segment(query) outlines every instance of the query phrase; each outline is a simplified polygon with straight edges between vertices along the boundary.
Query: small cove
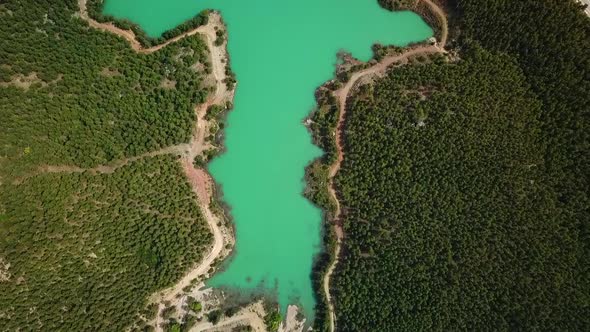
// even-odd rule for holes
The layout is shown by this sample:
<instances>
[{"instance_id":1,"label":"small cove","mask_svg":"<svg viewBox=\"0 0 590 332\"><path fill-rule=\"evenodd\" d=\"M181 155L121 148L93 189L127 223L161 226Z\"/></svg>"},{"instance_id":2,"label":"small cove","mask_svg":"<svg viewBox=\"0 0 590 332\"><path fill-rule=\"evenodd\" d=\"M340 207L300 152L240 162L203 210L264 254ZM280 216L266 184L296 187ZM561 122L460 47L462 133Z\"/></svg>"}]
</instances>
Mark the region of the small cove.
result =
<instances>
[{"instance_id":1,"label":"small cove","mask_svg":"<svg viewBox=\"0 0 590 332\"><path fill-rule=\"evenodd\" d=\"M208 285L228 287L247 292L255 290L262 284L265 290L276 293L281 307L294 303L302 305L307 316L311 316L315 302L310 277L314 257L321 248L321 212L302 196L304 168L312 160L322 154L311 142L310 137L301 122L314 106L314 89L332 77L338 50L346 50L364 62L371 57L371 45L375 42L402 46L431 37L432 31L419 16L411 12L389 12L379 7L376 0L351 0L346 2L334 0L301 0L297 1L259 0L242 1L230 0L106 0L105 13L137 22L151 36L157 36L206 8L219 10L228 27L231 64L239 83L226 130L226 153L210 164L209 169L216 181L222 185L225 201L230 205L236 228L236 253L225 269L210 280Z\"/></svg>"}]
</instances>

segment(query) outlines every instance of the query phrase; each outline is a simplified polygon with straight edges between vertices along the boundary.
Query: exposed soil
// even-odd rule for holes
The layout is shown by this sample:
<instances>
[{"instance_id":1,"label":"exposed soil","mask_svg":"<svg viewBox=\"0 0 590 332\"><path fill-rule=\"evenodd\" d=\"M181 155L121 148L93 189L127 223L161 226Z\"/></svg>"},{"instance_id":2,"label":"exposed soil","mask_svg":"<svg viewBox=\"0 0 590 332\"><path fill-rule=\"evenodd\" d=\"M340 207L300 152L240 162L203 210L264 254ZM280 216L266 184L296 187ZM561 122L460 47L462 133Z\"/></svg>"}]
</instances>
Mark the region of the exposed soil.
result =
<instances>
[{"instance_id":1,"label":"exposed soil","mask_svg":"<svg viewBox=\"0 0 590 332\"><path fill-rule=\"evenodd\" d=\"M298 320L297 317L299 313L299 308L294 305L289 305L287 310L287 314L284 323L279 327L279 332L303 332L305 325L305 318L301 321Z\"/></svg>"}]
</instances>

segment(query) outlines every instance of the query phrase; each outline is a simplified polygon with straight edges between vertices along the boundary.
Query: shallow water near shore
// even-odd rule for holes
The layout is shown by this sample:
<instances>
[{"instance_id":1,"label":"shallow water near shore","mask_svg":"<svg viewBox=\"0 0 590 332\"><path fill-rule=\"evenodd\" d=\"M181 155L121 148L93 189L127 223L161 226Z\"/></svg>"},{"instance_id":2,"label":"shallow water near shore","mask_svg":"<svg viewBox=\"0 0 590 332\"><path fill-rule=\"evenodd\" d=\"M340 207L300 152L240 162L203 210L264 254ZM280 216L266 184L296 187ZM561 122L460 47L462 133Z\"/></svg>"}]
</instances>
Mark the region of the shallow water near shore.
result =
<instances>
[{"instance_id":1,"label":"shallow water near shore","mask_svg":"<svg viewBox=\"0 0 590 332\"><path fill-rule=\"evenodd\" d=\"M209 169L215 180L222 185L225 201L230 205L236 228L236 252L225 269L207 283L212 286L233 288L247 293L255 290L260 286L276 295L283 311L290 304L301 304L307 317L312 318L315 303L311 279L313 260L321 249L321 211L303 197L305 165L322 153L313 143L301 120L314 108L314 90L332 77L338 50L346 50L364 62L371 58L371 45L376 42L401 46L426 39L432 35L432 31L419 16L411 12L389 12L381 8L375 0L163 0L106 0L105 13L120 18L127 18L141 25L150 36L156 37L206 8L219 10L228 28L231 65L239 82L234 101L235 108L229 115L226 131L226 152L210 164Z\"/></svg>"}]
</instances>

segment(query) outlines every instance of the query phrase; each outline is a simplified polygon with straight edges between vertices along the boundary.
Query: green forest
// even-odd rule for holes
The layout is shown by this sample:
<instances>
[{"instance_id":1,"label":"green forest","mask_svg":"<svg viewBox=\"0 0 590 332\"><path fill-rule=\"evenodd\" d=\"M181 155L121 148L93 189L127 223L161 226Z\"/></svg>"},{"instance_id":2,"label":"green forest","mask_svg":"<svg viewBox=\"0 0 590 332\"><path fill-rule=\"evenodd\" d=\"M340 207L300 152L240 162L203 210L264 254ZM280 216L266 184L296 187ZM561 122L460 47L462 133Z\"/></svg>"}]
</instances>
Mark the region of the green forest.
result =
<instances>
[{"instance_id":1,"label":"green forest","mask_svg":"<svg viewBox=\"0 0 590 332\"><path fill-rule=\"evenodd\" d=\"M78 2L71 0L63 1L9 1L0 5L0 16L5 23L0 26L0 110L3 120L0 124L0 166L4 174L18 175L39 164L73 164L89 167L188 141L195 121L194 106L204 101L209 90L201 86L204 76L210 69L206 44L198 35L191 36L151 54L136 54L125 41L114 35L90 29L87 24L76 16ZM9 83L23 77L29 78L25 87Z\"/></svg>"},{"instance_id":2,"label":"green forest","mask_svg":"<svg viewBox=\"0 0 590 332\"><path fill-rule=\"evenodd\" d=\"M347 118L344 125L345 157L335 181L344 214L344 248L331 286L337 314L336 326L339 331L446 331L450 330L575 331L590 330L589 167L590 56L590 21L573 1L559 0L487 1L463 0L448 2L459 60L450 63L437 58L391 69L386 77L370 85L361 86L348 100Z\"/></svg>"},{"instance_id":3,"label":"green forest","mask_svg":"<svg viewBox=\"0 0 590 332\"><path fill-rule=\"evenodd\" d=\"M151 54L137 54L122 38L90 28L79 16L77 0L0 1L0 157L0 331L122 331L131 326L145 308L148 296L178 280L190 266L201 260L213 239L196 203L196 199L175 157L165 156L140 159L109 173L39 173L40 167L52 165L90 168L188 141L195 122L194 107L205 100L211 89L202 82L211 69L206 44L198 35L185 38Z\"/></svg>"},{"instance_id":4,"label":"green forest","mask_svg":"<svg viewBox=\"0 0 590 332\"><path fill-rule=\"evenodd\" d=\"M135 162L110 174L101 175L83 174L49 174L33 177L18 186L5 185L0 193L4 219L0 228L0 252L4 260L9 263L8 280L3 280L0 289L0 326L7 330L86 331L122 331L132 323L135 315L145 306L147 297L157 290L171 285L182 276L188 267L201 259L211 242L212 238L198 208L194 197L174 156L163 156Z\"/></svg>"}]
</instances>

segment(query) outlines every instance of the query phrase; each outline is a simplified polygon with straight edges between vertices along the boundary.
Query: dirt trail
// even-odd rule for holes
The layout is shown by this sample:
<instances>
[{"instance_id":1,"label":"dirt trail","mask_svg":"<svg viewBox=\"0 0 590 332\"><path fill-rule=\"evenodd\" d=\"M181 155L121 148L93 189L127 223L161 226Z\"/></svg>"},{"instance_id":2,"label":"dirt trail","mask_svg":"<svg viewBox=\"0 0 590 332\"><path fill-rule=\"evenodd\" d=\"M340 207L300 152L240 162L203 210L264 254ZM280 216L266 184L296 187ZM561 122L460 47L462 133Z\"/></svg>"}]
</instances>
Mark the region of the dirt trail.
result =
<instances>
[{"instance_id":1,"label":"dirt trail","mask_svg":"<svg viewBox=\"0 0 590 332\"><path fill-rule=\"evenodd\" d=\"M129 157L114 161L108 164L100 165L90 168L84 168L73 165L43 165L38 167L37 170L16 179L12 183L16 185L21 183L27 179L44 173L81 173L88 172L92 174L112 174L118 169L131 163L146 158L164 155L173 155L182 156L188 154L191 148L189 144L180 144L144 153L133 157Z\"/></svg>"},{"instance_id":2,"label":"dirt trail","mask_svg":"<svg viewBox=\"0 0 590 332\"><path fill-rule=\"evenodd\" d=\"M346 113L346 101L349 94L353 87L363 78L372 75L380 75L391 65L398 62L406 61L409 57L421 55L432 54L442 52L442 50L436 46L422 46L407 51L400 55L385 57L382 61L371 67L361 71L354 73L344 87L334 92L334 94L339 103L339 117L335 137L337 152L337 159L331 166L329 170L329 181L328 188L330 195L335 203L334 222L334 227L336 235L336 246L334 250L335 260L329 267L323 281L323 287L327 298L328 310L330 314L330 331L335 331L335 314L329 291L330 287L330 278L337 264L341 249L341 244L344 234L342 227L342 223L340 219L341 213L340 203L337 196L333 181L334 177L340 169L344 156L342 136L342 127Z\"/></svg>"},{"instance_id":3,"label":"dirt trail","mask_svg":"<svg viewBox=\"0 0 590 332\"><path fill-rule=\"evenodd\" d=\"M91 168L83 168L71 165L50 165L40 166L36 174L43 173L77 173L88 172L96 174L110 174L114 172L118 169L131 163L146 158L164 155L178 155L180 156L186 153L189 148L188 144L181 144L179 145L171 146L162 149L141 154L137 156L120 159L109 164L101 165Z\"/></svg>"},{"instance_id":4,"label":"dirt trail","mask_svg":"<svg viewBox=\"0 0 590 332\"><path fill-rule=\"evenodd\" d=\"M339 117L335 132L335 138L337 154L337 159L330 167L328 188L330 195L335 203L335 210L333 219L336 236L336 245L334 251L334 260L328 268L323 281L323 286L326 297L330 319L330 332L334 332L336 327L336 319L334 307L330 293L330 279L338 263L341 250L341 245L344 235L342 226L341 215L341 207L336 192L333 180L335 176L340 169L344 156L342 134L342 128L346 115L347 99L350 92L362 78L374 75L382 75L388 67L395 63L401 63L406 61L411 57L445 52L444 48L446 44L448 36L448 25L446 16L443 10L430 0L421 0L426 3L441 22L441 39L437 45L414 47L398 55L393 55L387 56L373 66L353 74L348 82L341 88L333 93L337 99L339 106Z\"/></svg>"},{"instance_id":5,"label":"dirt trail","mask_svg":"<svg viewBox=\"0 0 590 332\"><path fill-rule=\"evenodd\" d=\"M429 8L432 12L440 21L441 36L438 42L440 46L444 48L447 43L448 37L448 22L446 14L442 8L441 8L435 3L431 0L420 0L427 4Z\"/></svg>"}]
</instances>

